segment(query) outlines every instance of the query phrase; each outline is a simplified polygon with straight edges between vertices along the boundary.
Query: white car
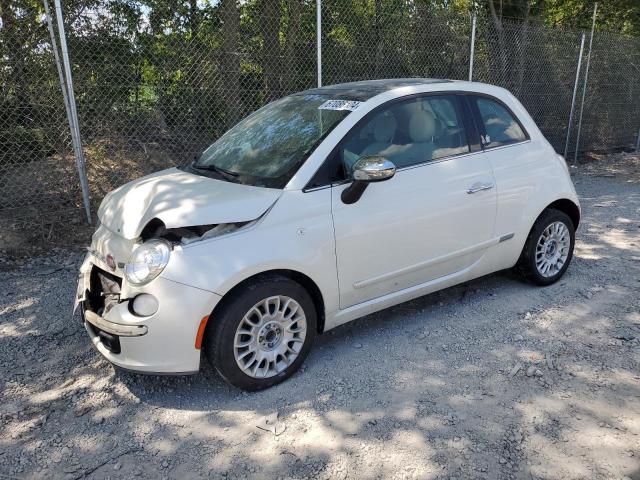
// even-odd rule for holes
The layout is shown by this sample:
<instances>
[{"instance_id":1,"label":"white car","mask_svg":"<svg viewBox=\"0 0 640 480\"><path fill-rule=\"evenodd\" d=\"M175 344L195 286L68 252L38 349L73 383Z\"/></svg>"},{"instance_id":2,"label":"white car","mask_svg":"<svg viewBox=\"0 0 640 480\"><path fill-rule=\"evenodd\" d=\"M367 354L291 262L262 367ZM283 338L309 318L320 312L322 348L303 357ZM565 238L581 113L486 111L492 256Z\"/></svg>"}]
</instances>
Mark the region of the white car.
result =
<instances>
[{"instance_id":1,"label":"white car","mask_svg":"<svg viewBox=\"0 0 640 480\"><path fill-rule=\"evenodd\" d=\"M233 127L186 167L168 169L124 185L105 196L98 213L100 223L81 271L76 302L82 305L83 321L98 351L116 366L139 372L181 374L199 371L202 352L229 384L255 391L283 381L299 368L318 334L364 315L490 273L515 266L537 285L548 285L560 279L571 261L581 209L564 159L555 152L521 104L507 90L486 84L432 79L398 79L341 84L304 91L266 105Z\"/></svg>"}]
</instances>

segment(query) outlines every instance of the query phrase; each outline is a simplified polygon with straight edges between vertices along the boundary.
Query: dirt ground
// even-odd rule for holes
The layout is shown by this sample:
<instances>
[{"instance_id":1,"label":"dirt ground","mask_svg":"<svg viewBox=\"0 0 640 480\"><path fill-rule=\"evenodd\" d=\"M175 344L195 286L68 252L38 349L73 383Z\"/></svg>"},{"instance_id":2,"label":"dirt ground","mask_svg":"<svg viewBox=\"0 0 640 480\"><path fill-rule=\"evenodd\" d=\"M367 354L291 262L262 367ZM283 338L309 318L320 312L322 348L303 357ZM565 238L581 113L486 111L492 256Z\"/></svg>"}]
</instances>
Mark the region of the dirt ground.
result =
<instances>
[{"instance_id":1,"label":"dirt ground","mask_svg":"<svg viewBox=\"0 0 640 480\"><path fill-rule=\"evenodd\" d=\"M40 159L30 162L21 162L4 165L0 181L0 266L3 255L14 257L39 255L54 248L63 246L68 247L88 242L95 227L87 226L74 155L56 155L45 160ZM100 202L106 193L127 182L153 172L174 166L189 159L189 155L180 156L172 155L171 148L165 143L126 141L114 134L107 138L91 139L84 149L86 157L87 174L93 221Z\"/></svg>"},{"instance_id":2,"label":"dirt ground","mask_svg":"<svg viewBox=\"0 0 640 480\"><path fill-rule=\"evenodd\" d=\"M543 289L523 282L509 272L499 273L392 308L346 325L320 337L300 373L282 385L250 395L227 386L210 368L192 377L140 376L117 371L94 350L78 318L70 315L80 252L59 251L12 266L6 258L0 262L0 478L328 478L523 479L640 479L640 158L621 155L581 167L574 177L584 210L573 262L562 282ZM275 433L258 428L269 415L279 414Z\"/></svg>"}]
</instances>

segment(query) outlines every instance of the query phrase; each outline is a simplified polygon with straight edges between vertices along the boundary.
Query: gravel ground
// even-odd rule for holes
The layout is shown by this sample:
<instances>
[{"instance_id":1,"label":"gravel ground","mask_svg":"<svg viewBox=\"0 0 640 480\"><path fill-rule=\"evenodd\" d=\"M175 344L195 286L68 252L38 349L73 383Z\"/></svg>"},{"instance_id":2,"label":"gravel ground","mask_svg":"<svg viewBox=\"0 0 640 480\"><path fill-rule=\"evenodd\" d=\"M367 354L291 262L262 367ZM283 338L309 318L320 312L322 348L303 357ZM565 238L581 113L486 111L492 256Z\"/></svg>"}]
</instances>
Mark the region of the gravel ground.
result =
<instances>
[{"instance_id":1,"label":"gravel ground","mask_svg":"<svg viewBox=\"0 0 640 480\"><path fill-rule=\"evenodd\" d=\"M505 271L371 315L321 336L301 372L283 384L263 392L247 394L229 387L210 369L191 377L140 376L117 371L93 349L79 320L70 316L80 252L53 251L49 256L13 265L1 258L0 281L0 478L189 478L193 477L260 478L351 478L615 479L640 477L640 158L622 155L582 167L575 177L584 212L572 265L561 283L545 288L533 287ZM280 415L272 431L259 429Z\"/></svg>"}]
</instances>

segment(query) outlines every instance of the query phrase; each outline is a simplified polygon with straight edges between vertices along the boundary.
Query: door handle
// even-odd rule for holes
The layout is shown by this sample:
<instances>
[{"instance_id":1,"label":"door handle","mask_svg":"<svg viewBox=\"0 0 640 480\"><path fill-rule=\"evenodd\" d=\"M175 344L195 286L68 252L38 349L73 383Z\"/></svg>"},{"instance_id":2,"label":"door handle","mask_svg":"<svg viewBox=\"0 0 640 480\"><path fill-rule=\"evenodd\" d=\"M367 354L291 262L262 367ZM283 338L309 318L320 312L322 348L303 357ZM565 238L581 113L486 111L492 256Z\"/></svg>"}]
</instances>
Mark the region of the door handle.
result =
<instances>
[{"instance_id":1,"label":"door handle","mask_svg":"<svg viewBox=\"0 0 640 480\"><path fill-rule=\"evenodd\" d=\"M482 191L491 189L495 186L494 185L493 183L485 183L477 182L468 188L467 193L469 194L473 194Z\"/></svg>"}]
</instances>

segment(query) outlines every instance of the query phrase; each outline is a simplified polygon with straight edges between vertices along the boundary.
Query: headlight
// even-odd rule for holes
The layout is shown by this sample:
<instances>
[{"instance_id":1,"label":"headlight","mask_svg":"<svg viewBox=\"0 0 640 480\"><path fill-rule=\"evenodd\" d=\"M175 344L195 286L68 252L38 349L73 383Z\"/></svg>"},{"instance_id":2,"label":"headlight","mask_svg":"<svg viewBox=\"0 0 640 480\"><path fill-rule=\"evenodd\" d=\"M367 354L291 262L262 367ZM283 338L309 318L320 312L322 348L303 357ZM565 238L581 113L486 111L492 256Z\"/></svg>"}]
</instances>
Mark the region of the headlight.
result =
<instances>
[{"instance_id":1,"label":"headlight","mask_svg":"<svg viewBox=\"0 0 640 480\"><path fill-rule=\"evenodd\" d=\"M159 275L168 263L171 251L171 247L169 243L163 240L157 239L152 239L137 247L134 251L130 259L126 264L124 270L125 276L130 283L136 285L142 285L148 283Z\"/></svg>"}]
</instances>

